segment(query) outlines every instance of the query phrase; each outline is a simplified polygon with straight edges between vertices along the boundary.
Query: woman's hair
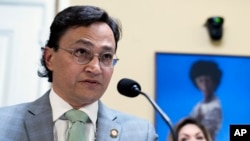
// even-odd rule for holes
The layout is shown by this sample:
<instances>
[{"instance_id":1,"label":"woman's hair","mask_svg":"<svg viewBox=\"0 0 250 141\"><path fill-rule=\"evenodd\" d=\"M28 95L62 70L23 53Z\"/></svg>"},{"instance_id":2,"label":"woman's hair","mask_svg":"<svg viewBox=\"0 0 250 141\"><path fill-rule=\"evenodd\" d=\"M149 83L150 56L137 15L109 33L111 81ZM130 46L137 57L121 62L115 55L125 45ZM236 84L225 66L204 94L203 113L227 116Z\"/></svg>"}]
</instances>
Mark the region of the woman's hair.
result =
<instances>
[{"instance_id":1,"label":"woman's hair","mask_svg":"<svg viewBox=\"0 0 250 141\"><path fill-rule=\"evenodd\" d=\"M190 72L190 78L195 86L198 88L196 82L195 84L195 79L200 76L202 75L206 75L211 77L215 87L215 91L216 90L220 83L221 82L222 72L219 68L218 66L215 62L211 61L201 60L197 60L199 61L194 62L191 67Z\"/></svg>"},{"instance_id":2,"label":"woman's hair","mask_svg":"<svg viewBox=\"0 0 250 141\"><path fill-rule=\"evenodd\" d=\"M108 15L108 13L102 9L98 7L92 6L71 6L58 13L54 19L50 27L50 35L46 45L47 47L52 48L56 51L58 50L59 46L59 42L61 38L68 29L73 28L80 27L82 26L87 27L92 24L96 22L103 22L107 24L111 29L113 33L115 41L115 51L117 50L117 46L118 42L119 41L121 36L121 32L122 32L120 23L116 20ZM48 77L48 81L52 83L52 71L49 70L46 65L44 57L42 56L41 60L41 64L44 69L42 71L38 71L38 75L41 77ZM42 50L43 52L43 47Z\"/></svg>"},{"instance_id":3,"label":"woman's hair","mask_svg":"<svg viewBox=\"0 0 250 141\"><path fill-rule=\"evenodd\" d=\"M203 133L206 140L208 141L212 141L211 136L207 129L206 129L204 125L203 125L195 119L190 117L186 117L188 118L185 118L181 120L175 125L174 130L175 133L177 137L177 141L178 141L178 135L180 131L185 125L189 124L193 124L197 126ZM173 138L172 134L170 134L168 138L168 141L174 141Z\"/></svg>"}]
</instances>

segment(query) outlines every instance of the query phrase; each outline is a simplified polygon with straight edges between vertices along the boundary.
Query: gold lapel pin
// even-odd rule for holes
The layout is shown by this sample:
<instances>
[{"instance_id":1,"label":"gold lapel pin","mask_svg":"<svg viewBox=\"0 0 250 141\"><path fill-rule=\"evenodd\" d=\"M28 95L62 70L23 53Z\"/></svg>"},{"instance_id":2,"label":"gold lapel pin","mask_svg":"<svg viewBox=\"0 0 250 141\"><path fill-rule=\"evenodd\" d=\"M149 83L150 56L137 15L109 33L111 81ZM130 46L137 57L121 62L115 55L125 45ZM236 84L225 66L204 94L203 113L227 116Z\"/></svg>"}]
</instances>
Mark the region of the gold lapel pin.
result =
<instances>
[{"instance_id":1,"label":"gold lapel pin","mask_svg":"<svg viewBox=\"0 0 250 141\"><path fill-rule=\"evenodd\" d=\"M111 129L110 132L110 136L113 138L117 138L118 134L118 130L116 129Z\"/></svg>"}]
</instances>

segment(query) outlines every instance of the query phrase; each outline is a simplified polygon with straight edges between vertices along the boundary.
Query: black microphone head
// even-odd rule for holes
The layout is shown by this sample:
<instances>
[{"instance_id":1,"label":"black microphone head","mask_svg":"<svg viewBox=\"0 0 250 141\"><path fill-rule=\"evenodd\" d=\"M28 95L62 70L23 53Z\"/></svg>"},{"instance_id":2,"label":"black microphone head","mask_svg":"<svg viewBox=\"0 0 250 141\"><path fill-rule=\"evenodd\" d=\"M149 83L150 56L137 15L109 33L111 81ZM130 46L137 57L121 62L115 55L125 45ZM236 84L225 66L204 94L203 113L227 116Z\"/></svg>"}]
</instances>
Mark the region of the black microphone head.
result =
<instances>
[{"instance_id":1,"label":"black microphone head","mask_svg":"<svg viewBox=\"0 0 250 141\"><path fill-rule=\"evenodd\" d=\"M125 78L121 79L118 83L117 88L118 92L125 96L131 97L135 97L139 95L141 90L141 88L139 84L135 81L127 78Z\"/></svg>"}]
</instances>

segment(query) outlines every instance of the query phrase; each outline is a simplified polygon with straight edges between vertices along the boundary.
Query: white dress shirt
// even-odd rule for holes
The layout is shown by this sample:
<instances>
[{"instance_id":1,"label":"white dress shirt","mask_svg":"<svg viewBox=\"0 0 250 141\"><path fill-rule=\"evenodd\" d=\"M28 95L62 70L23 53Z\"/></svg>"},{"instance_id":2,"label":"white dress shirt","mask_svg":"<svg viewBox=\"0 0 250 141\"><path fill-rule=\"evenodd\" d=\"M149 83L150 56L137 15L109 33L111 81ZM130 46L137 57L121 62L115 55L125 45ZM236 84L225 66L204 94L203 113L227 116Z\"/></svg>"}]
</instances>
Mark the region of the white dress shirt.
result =
<instances>
[{"instance_id":1,"label":"white dress shirt","mask_svg":"<svg viewBox=\"0 0 250 141\"><path fill-rule=\"evenodd\" d=\"M70 105L66 102L54 92L53 88L51 88L50 94L49 96L52 109L52 113L54 125L54 141L67 141L67 135L68 129L71 125L71 122L68 120L60 119L61 116L66 112L71 109L73 109L71 105ZM98 103L96 100L96 102L81 108L78 110L84 111L89 117L91 121L91 123L86 123L86 124L88 131L87 136L88 134L88 141L95 141L96 127L97 116L98 108Z\"/></svg>"}]
</instances>

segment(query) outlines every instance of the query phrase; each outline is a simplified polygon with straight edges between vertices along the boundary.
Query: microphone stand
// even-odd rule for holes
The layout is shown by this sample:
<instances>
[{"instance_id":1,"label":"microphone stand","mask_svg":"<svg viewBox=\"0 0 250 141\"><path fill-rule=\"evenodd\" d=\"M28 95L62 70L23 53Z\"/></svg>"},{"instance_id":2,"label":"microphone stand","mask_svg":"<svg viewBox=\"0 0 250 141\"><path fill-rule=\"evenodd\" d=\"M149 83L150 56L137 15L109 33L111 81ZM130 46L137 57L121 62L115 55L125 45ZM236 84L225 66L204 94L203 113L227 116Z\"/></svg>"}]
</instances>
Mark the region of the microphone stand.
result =
<instances>
[{"instance_id":1,"label":"microphone stand","mask_svg":"<svg viewBox=\"0 0 250 141\"><path fill-rule=\"evenodd\" d=\"M160 107L156 104L154 100L153 100L145 93L134 87L134 90L146 97L157 111L159 112L161 116L164 120L170 129L171 133L173 137L173 140L176 141L177 141L177 136L174 131L173 128L172 124L169 117L164 113Z\"/></svg>"}]
</instances>

